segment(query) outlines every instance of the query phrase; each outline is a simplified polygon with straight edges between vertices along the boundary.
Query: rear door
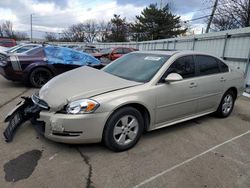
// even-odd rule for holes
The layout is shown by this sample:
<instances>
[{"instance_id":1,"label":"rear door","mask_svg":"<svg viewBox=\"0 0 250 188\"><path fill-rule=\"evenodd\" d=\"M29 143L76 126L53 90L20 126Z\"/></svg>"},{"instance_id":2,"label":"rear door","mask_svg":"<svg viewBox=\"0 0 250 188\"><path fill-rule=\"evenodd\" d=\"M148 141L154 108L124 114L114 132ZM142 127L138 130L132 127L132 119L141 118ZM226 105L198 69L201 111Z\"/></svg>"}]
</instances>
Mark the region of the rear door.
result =
<instances>
[{"instance_id":1,"label":"rear door","mask_svg":"<svg viewBox=\"0 0 250 188\"><path fill-rule=\"evenodd\" d=\"M200 98L198 104L198 111L200 112L204 112L213 111L217 108L222 96L224 87L225 81L226 80L221 72L218 60L215 58L211 56L203 55L195 55L195 60L198 66L199 80L199 86Z\"/></svg>"}]
</instances>

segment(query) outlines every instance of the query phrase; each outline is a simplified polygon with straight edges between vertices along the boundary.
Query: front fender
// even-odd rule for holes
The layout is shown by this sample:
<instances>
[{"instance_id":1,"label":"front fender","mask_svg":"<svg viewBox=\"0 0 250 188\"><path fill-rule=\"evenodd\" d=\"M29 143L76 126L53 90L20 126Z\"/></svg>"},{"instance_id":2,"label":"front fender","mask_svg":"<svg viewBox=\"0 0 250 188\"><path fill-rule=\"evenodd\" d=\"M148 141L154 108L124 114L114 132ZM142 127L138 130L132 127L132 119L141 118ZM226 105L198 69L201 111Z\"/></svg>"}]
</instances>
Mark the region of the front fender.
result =
<instances>
[{"instance_id":1,"label":"front fender","mask_svg":"<svg viewBox=\"0 0 250 188\"><path fill-rule=\"evenodd\" d=\"M94 100L100 102L100 106L97 110L96 113L101 112L109 112L109 116L115 111L118 109L128 105L137 104L143 106L148 111L150 118L150 127L155 121L155 94L154 90L143 90L137 92L133 94L125 94L121 96L120 94L111 94L112 93L106 94L107 98L103 96L95 97L94 96ZM117 97L111 97L111 98L107 95L113 95ZM122 93L122 91L119 91L119 93Z\"/></svg>"}]
</instances>

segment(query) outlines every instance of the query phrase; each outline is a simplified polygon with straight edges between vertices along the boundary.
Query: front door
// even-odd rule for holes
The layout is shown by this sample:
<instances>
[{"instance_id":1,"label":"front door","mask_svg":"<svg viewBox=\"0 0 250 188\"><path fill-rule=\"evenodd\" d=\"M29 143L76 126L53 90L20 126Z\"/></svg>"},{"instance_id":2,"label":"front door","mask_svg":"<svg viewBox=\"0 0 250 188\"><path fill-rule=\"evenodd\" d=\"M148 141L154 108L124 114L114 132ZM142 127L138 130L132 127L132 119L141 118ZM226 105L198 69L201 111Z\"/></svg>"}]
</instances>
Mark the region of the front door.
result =
<instances>
[{"instance_id":1,"label":"front door","mask_svg":"<svg viewBox=\"0 0 250 188\"><path fill-rule=\"evenodd\" d=\"M163 77L163 80L169 73L176 73L180 74L183 78L183 80L173 82L169 83L160 83L155 86L156 100L156 111L155 126L157 127L170 122L185 118L197 113L197 109L199 94L199 85L196 76L197 73L195 63L192 56L183 56L174 61L170 66Z\"/></svg>"}]
</instances>

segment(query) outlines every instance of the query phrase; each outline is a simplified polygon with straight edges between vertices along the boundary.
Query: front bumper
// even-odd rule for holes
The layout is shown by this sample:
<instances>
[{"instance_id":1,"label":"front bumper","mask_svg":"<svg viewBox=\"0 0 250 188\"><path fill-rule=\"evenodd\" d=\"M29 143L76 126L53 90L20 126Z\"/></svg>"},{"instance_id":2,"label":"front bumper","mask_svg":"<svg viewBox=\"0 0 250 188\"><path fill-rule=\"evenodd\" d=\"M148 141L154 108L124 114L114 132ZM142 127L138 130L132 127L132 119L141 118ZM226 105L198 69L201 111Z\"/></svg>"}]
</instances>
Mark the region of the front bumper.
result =
<instances>
[{"instance_id":1,"label":"front bumper","mask_svg":"<svg viewBox=\"0 0 250 188\"><path fill-rule=\"evenodd\" d=\"M3 134L7 142L11 142L15 133L17 128L23 124L26 121L30 120L33 126L39 133L43 135L47 138L54 141L58 142L67 143L94 143L102 141L102 135L105 124L109 116L109 112L98 113L88 114L77 114L77 115L57 113L49 111L49 108L46 103L34 95L31 97L23 97L24 101L19 103L6 117L5 122L8 122L8 125Z\"/></svg>"},{"instance_id":2,"label":"front bumper","mask_svg":"<svg viewBox=\"0 0 250 188\"><path fill-rule=\"evenodd\" d=\"M49 139L57 142L68 143L96 143L102 141L102 135L105 124L108 118L109 114L108 112L103 113L85 114L72 115L70 114L62 114L45 111L40 111L40 118L37 118L38 122L45 122L45 129L44 136Z\"/></svg>"}]
</instances>

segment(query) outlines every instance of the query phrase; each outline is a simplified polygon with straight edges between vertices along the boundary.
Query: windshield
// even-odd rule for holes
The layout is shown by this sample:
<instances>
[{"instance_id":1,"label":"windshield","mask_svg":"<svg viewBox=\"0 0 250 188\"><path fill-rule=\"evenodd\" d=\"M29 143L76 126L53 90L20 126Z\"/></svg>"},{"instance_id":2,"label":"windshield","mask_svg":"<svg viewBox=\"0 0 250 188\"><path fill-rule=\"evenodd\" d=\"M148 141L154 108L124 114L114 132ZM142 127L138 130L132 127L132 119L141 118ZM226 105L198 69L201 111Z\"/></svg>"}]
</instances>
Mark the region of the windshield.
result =
<instances>
[{"instance_id":1,"label":"windshield","mask_svg":"<svg viewBox=\"0 0 250 188\"><path fill-rule=\"evenodd\" d=\"M100 50L100 53L107 54L111 53L112 51L112 49L110 48L106 48L108 49L104 49Z\"/></svg>"},{"instance_id":2,"label":"windshield","mask_svg":"<svg viewBox=\"0 0 250 188\"><path fill-rule=\"evenodd\" d=\"M150 81L157 72L167 60L168 60L170 56L166 55L151 54L135 53L131 53L120 58L104 68L103 71L104 71L111 74L125 79L140 82L145 82L143 83Z\"/></svg>"}]
</instances>

